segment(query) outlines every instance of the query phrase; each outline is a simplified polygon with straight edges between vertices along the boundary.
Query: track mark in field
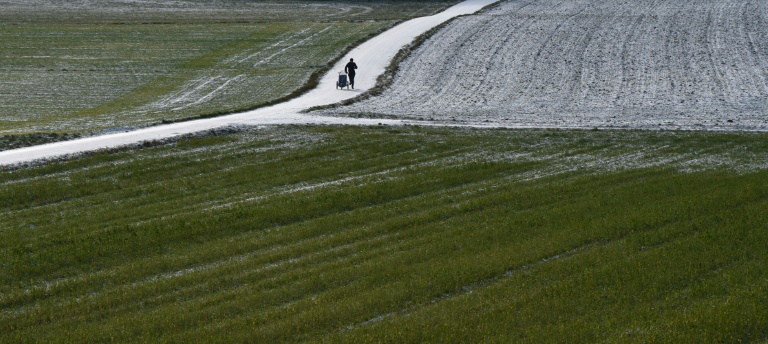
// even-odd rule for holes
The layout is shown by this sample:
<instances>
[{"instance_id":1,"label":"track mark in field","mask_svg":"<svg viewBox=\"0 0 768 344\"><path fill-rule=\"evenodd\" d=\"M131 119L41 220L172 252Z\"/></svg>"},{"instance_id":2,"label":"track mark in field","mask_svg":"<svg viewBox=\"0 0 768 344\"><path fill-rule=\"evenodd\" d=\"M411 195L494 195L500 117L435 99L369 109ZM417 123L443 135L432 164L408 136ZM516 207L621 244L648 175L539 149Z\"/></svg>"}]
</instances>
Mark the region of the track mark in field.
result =
<instances>
[{"instance_id":1,"label":"track mark in field","mask_svg":"<svg viewBox=\"0 0 768 344\"><path fill-rule=\"evenodd\" d=\"M318 240L332 240L333 236L322 235L258 249L241 254L227 257L211 262L196 265L182 269L143 277L141 280L121 282L110 291L104 291L92 292L77 299L72 299L59 302L56 306L63 307L89 299L95 299L104 297L109 293L129 293L150 284L157 283L194 274L213 274L217 269L227 271L229 276L233 278L245 278L257 274L273 273L262 278L260 282L283 279L283 270L277 269L285 265L309 262L317 267L327 264L333 264L335 260L317 262L316 258L351 250L348 255L353 256L361 250L355 248L361 246L369 246L375 243L381 243L392 237L400 236L400 233L381 233L371 237L356 238L348 242L333 243L319 250L310 250L303 247L315 245ZM51 292L59 288L68 288L73 285L82 284L95 279L110 279L125 273L122 269L129 269L130 267L119 266L112 270L101 270L72 277L62 278L50 281L42 281L24 290L21 294L28 295L42 291ZM0 318L10 318L24 315L36 309L34 305L25 307L5 310L0 314ZM304 253L275 261L270 260L269 255L299 249ZM0 301L6 302L20 296L18 292L0 296ZM394 248L381 244L381 249L390 251ZM203 278L196 285L205 284L207 279ZM167 293L161 291L154 297L160 297ZM228 237L220 241L225 241L233 239ZM357 228L351 228L346 231L355 231ZM228 290L241 288L239 285ZM345 232L337 232L333 235L339 235Z\"/></svg>"},{"instance_id":2,"label":"track mark in field","mask_svg":"<svg viewBox=\"0 0 768 344\"><path fill-rule=\"evenodd\" d=\"M402 167L367 173L358 174L334 180L314 183L303 183L296 185L290 185L271 190L249 193L242 193L232 199L199 202L171 214L135 222L134 225L143 225L154 222L162 222L181 216L206 212L213 212L248 203L256 203L269 200L270 198L322 188L339 187L345 185L350 187L395 181L400 178L397 173L428 166L440 165L449 168L463 165L471 156L460 155L418 163Z\"/></svg>"},{"instance_id":3,"label":"track mark in field","mask_svg":"<svg viewBox=\"0 0 768 344\"><path fill-rule=\"evenodd\" d=\"M63 307L86 300L108 297L110 293L125 295L151 284L196 274L226 274L229 278L244 280L260 274L257 284L273 281L280 281L288 278L280 268L289 265L311 264L312 268L300 274L305 275L314 274L317 269L336 264L341 260L355 259L360 255L380 255L384 252L394 251L421 243L440 233L426 233L413 227L410 231L396 232L384 231L371 233L374 235L353 235L346 239L344 235L360 231L359 227L351 227L329 235L323 234L254 249L248 252L185 268L144 277L140 280L121 282L109 291L92 292L77 299L70 299L57 303L56 307ZM27 295L44 290L50 292L58 288L67 288L74 284L82 284L96 278L110 278L121 275L121 269L130 267L119 266L112 270L102 270L91 273L49 281L43 281L27 288L23 293ZM36 305L20 308L7 310L2 314L6 319L21 316L35 310ZM153 297L160 298L174 294L177 290L165 290L161 287L157 287ZM217 290L220 293L235 293L244 286L239 283L230 288ZM207 278L198 278L194 285L186 285L185 288L194 288L207 284ZM236 237L222 238L219 242L236 240L240 237L251 236L252 232ZM0 297L0 301L7 301L19 296L18 293ZM328 245L317 245L320 240L326 240ZM290 301L279 307L287 306L296 301ZM283 258L273 261L272 256ZM255 287L254 283L246 283L251 287ZM412 240L403 241L404 237Z\"/></svg>"},{"instance_id":4,"label":"track mark in field","mask_svg":"<svg viewBox=\"0 0 768 344\"><path fill-rule=\"evenodd\" d=\"M234 56L224 61L230 63L234 62L236 59L238 63L243 63L254 58L258 56L285 45L292 40L308 32L312 28L306 28L292 34L285 38L280 39L279 41L268 46L263 49L242 58L239 56Z\"/></svg>"},{"instance_id":5,"label":"track mark in field","mask_svg":"<svg viewBox=\"0 0 768 344\"><path fill-rule=\"evenodd\" d=\"M292 49L308 42L320 35L331 29L331 27L327 27L323 29L284 48L258 61L254 63L253 67L257 67L260 65L270 62L273 58L286 52ZM300 33L302 33L307 30L305 30Z\"/></svg>"},{"instance_id":6,"label":"track mark in field","mask_svg":"<svg viewBox=\"0 0 768 344\"><path fill-rule=\"evenodd\" d=\"M175 111L183 109L187 107L193 106L207 101L214 97L217 93L223 90L231 83L239 81L246 77L243 75L238 75L231 78L227 78L219 77L213 78L214 80L219 79L218 81L222 81L224 82L219 84L216 88L203 95L198 97L191 102L182 106L171 109ZM186 98L185 96L182 100L175 100L175 102L179 102L185 99L190 99L187 94Z\"/></svg>"},{"instance_id":7,"label":"track mark in field","mask_svg":"<svg viewBox=\"0 0 768 344\"><path fill-rule=\"evenodd\" d=\"M129 114L134 115L145 112L173 111L195 111L218 104L219 109L248 98L267 93L281 94L291 87L292 80L306 72L306 68L302 64L301 57L294 56L296 52L311 43L330 37L338 36L341 29L329 24L315 24L308 27L286 33L275 38L275 42L265 46L256 45L232 56L223 58L205 72L191 77L187 80L182 82L173 90L164 94L160 99L149 102L134 109L128 110ZM287 69L294 62L298 63L299 68ZM343 35L350 35L348 31Z\"/></svg>"},{"instance_id":8,"label":"track mark in field","mask_svg":"<svg viewBox=\"0 0 768 344\"><path fill-rule=\"evenodd\" d=\"M330 115L369 113L410 119L472 124L492 124L515 127L616 128L721 130L768 130L768 10L768 2L745 0L649 0L627 1L616 0L574 1L543 0L524 4L511 0L481 14L459 18L437 33L402 63L393 85L380 96L324 112Z\"/></svg>"},{"instance_id":9,"label":"track mark in field","mask_svg":"<svg viewBox=\"0 0 768 344\"><path fill-rule=\"evenodd\" d=\"M501 274L481 280L475 282L461 287L461 291L443 294L423 303L413 305L406 309L379 315L376 317L354 324L349 325L339 331L344 332L368 325L395 316L408 314L423 307L436 304L444 301L470 294L476 289L489 286L500 282L519 273L553 261L569 258L598 245L603 245L606 243L598 243L592 242L566 251L542 258L535 262L510 269Z\"/></svg>"},{"instance_id":10,"label":"track mark in field","mask_svg":"<svg viewBox=\"0 0 768 344\"><path fill-rule=\"evenodd\" d=\"M606 247L621 242L633 232L629 232L613 237L603 238L588 242L581 245L540 259L536 261L506 270L502 273L462 286L459 291L446 293L435 297L428 301L413 305L407 308L379 315L373 318L341 328L340 333L378 322L391 317L410 314L422 308L434 305L471 294L476 290L502 283L509 278L526 271L534 269L548 263L566 260L600 247ZM643 246L641 251L645 252L661 248L690 239L700 231L693 226L693 229L676 233L650 246ZM714 276L714 272L723 270L733 266L735 261L727 261L715 265L701 275L699 279L705 279ZM670 218L658 225L663 226L680 220L676 218ZM686 287L672 294L681 293L691 287Z\"/></svg>"}]
</instances>

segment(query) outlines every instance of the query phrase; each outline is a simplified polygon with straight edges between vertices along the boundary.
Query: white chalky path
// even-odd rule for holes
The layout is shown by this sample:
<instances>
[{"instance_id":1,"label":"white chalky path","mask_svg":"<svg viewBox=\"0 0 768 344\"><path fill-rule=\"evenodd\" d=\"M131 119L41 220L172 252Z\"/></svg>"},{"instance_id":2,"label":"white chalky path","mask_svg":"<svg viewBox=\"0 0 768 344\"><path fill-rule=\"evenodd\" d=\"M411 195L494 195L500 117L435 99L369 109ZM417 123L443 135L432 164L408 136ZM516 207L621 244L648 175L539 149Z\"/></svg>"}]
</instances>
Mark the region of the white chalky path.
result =
<instances>
[{"instance_id":1,"label":"white chalky path","mask_svg":"<svg viewBox=\"0 0 768 344\"><path fill-rule=\"evenodd\" d=\"M403 124L407 121L394 120L342 118L300 114L302 110L311 107L336 103L354 97L375 85L376 78L385 71L385 68L400 49L428 30L456 16L473 13L499 0L467 0L433 16L417 18L403 23L360 45L339 61L322 79L317 88L296 99L277 105L247 112L213 118L152 127L138 130L91 137L0 152L0 165L11 165L134 144L146 141L165 139L231 125L320 124L358 125L393 124ZM362 87L354 90L337 90L335 86L339 74L351 56L359 66L355 86Z\"/></svg>"}]
</instances>

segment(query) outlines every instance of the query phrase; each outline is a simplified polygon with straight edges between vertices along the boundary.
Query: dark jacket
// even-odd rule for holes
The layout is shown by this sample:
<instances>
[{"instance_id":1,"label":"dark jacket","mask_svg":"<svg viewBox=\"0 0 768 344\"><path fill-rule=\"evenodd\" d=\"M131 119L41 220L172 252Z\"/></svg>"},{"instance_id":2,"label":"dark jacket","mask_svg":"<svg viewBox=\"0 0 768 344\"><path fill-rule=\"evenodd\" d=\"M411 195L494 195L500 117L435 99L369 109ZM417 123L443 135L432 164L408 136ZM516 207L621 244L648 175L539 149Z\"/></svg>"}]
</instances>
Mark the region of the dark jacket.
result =
<instances>
[{"instance_id":1,"label":"dark jacket","mask_svg":"<svg viewBox=\"0 0 768 344\"><path fill-rule=\"evenodd\" d=\"M356 64L353 62L349 62L345 67L345 72L349 74L353 74L357 73L354 70L358 68Z\"/></svg>"}]
</instances>

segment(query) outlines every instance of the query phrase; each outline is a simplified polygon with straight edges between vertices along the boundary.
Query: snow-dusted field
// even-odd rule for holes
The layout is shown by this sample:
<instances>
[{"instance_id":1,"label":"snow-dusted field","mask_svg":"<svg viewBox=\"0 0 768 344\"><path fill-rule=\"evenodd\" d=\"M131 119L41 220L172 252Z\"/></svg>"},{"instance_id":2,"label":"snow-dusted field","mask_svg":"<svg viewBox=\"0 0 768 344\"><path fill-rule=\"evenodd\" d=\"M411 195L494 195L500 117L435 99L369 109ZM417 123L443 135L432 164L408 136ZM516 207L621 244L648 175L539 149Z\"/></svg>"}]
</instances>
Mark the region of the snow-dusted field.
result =
<instances>
[{"instance_id":1,"label":"snow-dusted field","mask_svg":"<svg viewBox=\"0 0 768 344\"><path fill-rule=\"evenodd\" d=\"M415 37L456 16L473 13L496 0L466 0L440 13L430 16L413 19L402 23L350 51L349 55L337 62L331 70L321 80L317 88L291 101L247 112L207 119L151 127L139 130L109 134L0 152L0 165L9 165L103 149L128 145L146 141L159 140L231 125L243 124L252 125L283 124L338 124L349 125L398 124L402 121L364 120L300 114L303 110L315 106L331 104L354 97L369 88L374 86L377 76L383 73L386 67L401 47L413 41ZM336 90L335 85L338 76L336 72L343 69L350 55L365 69L358 73L355 90Z\"/></svg>"},{"instance_id":2,"label":"snow-dusted field","mask_svg":"<svg viewBox=\"0 0 768 344\"><path fill-rule=\"evenodd\" d=\"M474 12L494 0L469 0L440 15L409 21L355 49L325 76L317 89L291 102L240 114L66 142L0 153L0 165L4 165L171 137L233 124L345 124L404 123L398 120L431 121L435 124L570 128L642 128L724 130L768 130L768 2L755 0L582 0L507 1L483 13L459 18L431 38L402 65L393 86L381 96L349 106L305 115L299 113L304 109L348 99L370 87L397 50L422 32L456 15ZM357 80L362 90L338 91L333 88L336 70L341 70L349 56L355 57L361 68ZM371 120L332 117L342 115L357 117L362 114Z\"/></svg>"},{"instance_id":3,"label":"snow-dusted field","mask_svg":"<svg viewBox=\"0 0 768 344\"><path fill-rule=\"evenodd\" d=\"M324 3L309 3L299 0L273 1L269 2L259 1L237 0L200 1L192 0L0 0L0 6L4 13L0 13L0 17L26 15L34 12L36 17L42 19L49 15L58 18L80 19L87 18L92 21L94 16L109 21L116 19L123 21L148 21L177 19L195 19L201 14L220 18L224 21L234 21L251 20L258 12L274 14L274 18L290 18L297 13L296 9L310 9L315 17L329 20L350 17L358 19L373 10L372 6L361 4L332 2Z\"/></svg>"},{"instance_id":4,"label":"snow-dusted field","mask_svg":"<svg viewBox=\"0 0 768 344\"><path fill-rule=\"evenodd\" d=\"M404 119L428 120L521 127L645 128L724 130L768 130L768 2L763 0L511 0L481 14L459 18L431 38L402 65L392 88L379 97L325 112L331 114L378 116L386 115Z\"/></svg>"}]
</instances>

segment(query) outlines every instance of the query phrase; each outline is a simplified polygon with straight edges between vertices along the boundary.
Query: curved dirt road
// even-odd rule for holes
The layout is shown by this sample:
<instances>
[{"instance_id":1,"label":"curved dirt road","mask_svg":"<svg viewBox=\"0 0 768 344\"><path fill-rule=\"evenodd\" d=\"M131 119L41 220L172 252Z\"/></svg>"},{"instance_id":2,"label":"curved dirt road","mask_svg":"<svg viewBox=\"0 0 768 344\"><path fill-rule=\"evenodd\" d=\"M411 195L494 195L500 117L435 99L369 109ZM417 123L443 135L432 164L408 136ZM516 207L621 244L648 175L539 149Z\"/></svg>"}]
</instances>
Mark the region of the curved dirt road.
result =
<instances>
[{"instance_id":1,"label":"curved dirt road","mask_svg":"<svg viewBox=\"0 0 768 344\"><path fill-rule=\"evenodd\" d=\"M256 125L283 124L339 124L364 125L381 123L390 124L399 124L404 122L397 120L355 119L299 114L302 110L315 106L331 104L354 97L375 85L375 81L402 46L412 42L415 37L456 16L473 13L499 0L467 0L433 16L417 18L402 23L354 49L337 63L322 80L317 88L300 97L285 103L248 112L206 119L152 127L139 130L92 137L0 152L0 165L11 165L53 158L91 151L128 145L147 141L163 139L225 126L241 124ZM348 61L351 56L360 67L355 84L360 88L353 90L336 90L335 85L338 73Z\"/></svg>"}]
</instances>

